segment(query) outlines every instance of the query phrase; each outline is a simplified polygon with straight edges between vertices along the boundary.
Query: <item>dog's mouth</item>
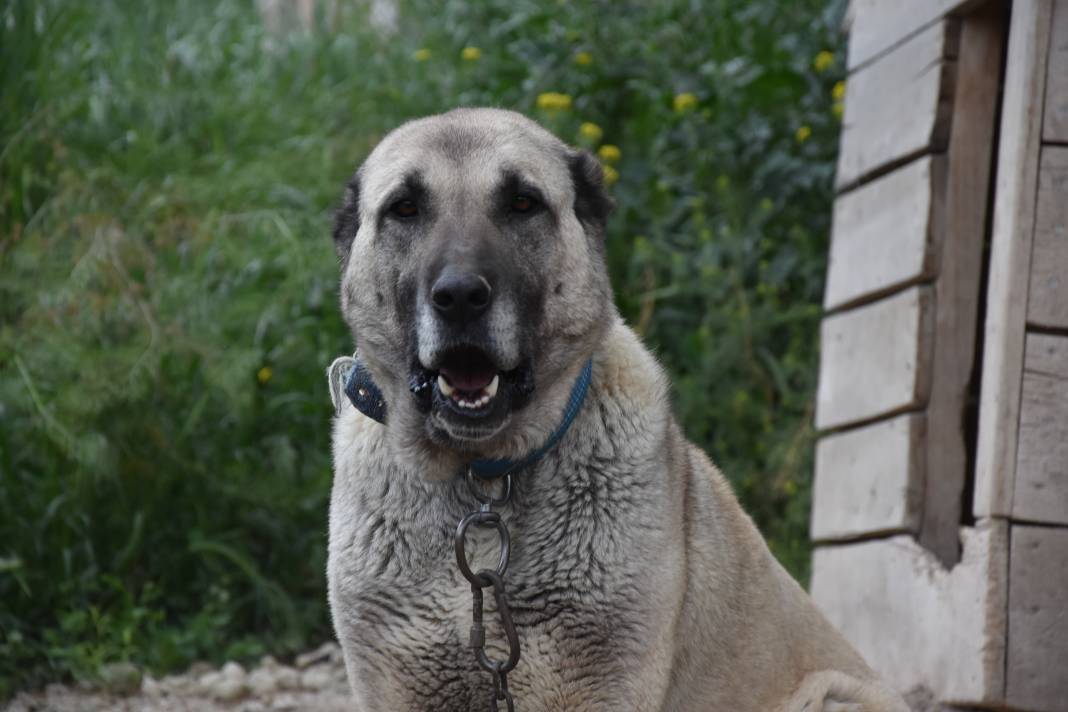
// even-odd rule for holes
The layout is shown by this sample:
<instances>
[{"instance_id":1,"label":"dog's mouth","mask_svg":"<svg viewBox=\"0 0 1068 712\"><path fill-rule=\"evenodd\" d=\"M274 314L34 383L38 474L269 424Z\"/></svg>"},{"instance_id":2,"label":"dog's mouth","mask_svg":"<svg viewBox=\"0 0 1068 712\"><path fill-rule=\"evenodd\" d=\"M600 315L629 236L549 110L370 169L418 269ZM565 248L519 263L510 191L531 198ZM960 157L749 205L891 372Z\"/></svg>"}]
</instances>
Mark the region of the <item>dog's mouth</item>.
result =
<instances>
[{"instance_id":1,"label":"dog's mouth","mask_svg":"<svg viewBox=\"0 0 1068 712\"><path fill-rule=\"evenodd\" d=\"M475 347L460 347L446 353L438 369L435 384L438 393L448 401L449 405L464 415L476 416L490 410L500 390L501 373L485 352Z\"/></svg>"},{"instance_id":2,"label":"dog's mouth","mask_svg":"<svg viewBox=\"0 0 1068 712\"><path fill-rule=\"evenodd\" d=\"M469 428L480 423L489 424L503 419L526 400L533 391L532 370L528 359L512 370L502 370L488 352L474 345L462 345L445 350L431 369L416 363L413 369L411 390L421 408Z\"/></svg>"}]
</instances>

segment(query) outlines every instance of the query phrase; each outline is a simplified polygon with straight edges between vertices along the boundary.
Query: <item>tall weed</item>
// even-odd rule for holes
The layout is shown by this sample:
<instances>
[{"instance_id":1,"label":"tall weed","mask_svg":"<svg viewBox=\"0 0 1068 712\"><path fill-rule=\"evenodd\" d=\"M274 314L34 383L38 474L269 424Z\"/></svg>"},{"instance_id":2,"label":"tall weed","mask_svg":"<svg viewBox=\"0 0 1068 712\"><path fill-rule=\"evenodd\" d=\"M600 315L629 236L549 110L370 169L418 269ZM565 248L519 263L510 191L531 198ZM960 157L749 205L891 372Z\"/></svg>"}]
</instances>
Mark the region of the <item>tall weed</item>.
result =
<instances>
[{"instance_id":1,"label":"tall weed","mask_svg":"<svg viewBox=\"0 0 1068 712\"><path fill-rule=\"evenodd\" d=\"M194 659L290 652L329 632L324 592L325 517L330 481L328 430L330 412L321 368L352 345L335 307L336 268L327 228L342 183L378 137L405 119L459 105L497 105L523 110L572 142L602 153L618 205L607 240L618 303L674 375L676 409L689 433L719 461L785 564L802 580L807 576L807 526L817 334L837 119L834 109L840 2L695 1L570 3L524 0L401 2L399 28L383 35L349 4L332 26L272 35L250 2L175 2L7 0L0 10L0 422L0 694L65 675L90 676L105 662L130 659L163 671Z\"/></svg>"}]
</instances>

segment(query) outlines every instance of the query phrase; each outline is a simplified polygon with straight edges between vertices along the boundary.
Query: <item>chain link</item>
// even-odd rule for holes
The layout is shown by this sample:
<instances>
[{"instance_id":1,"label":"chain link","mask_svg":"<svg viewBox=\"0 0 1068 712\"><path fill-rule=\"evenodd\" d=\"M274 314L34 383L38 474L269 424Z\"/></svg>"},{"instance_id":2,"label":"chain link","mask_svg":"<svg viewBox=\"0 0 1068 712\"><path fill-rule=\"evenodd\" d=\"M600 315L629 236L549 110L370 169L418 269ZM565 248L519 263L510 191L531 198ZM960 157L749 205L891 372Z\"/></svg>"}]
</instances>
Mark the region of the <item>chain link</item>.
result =
<instances>
[{"instance_id":1,"label":"chain link","mask_svg":"<svg viewBox=\"0 0 1068 712\"><path fill-rule=\"evenodd\" d=\"M477 481L469 468L466 475L469 490L480 503L479 510L468 514L458 524L454 541L457 564L464 578L470 583L472 592L472 621L469 644L480 667L493 675L494 687L491 703L494 711L500 710L499 702L505 702L507 712L514 712L514 701L507 685L507 674L514 669L520 659L520 643L507 598L504 576L509 562L510 550L509 532L499 513L492 510L493 506L503 505L509 501L512 491L511 474L503 475L503 492L500 497L491 496ZM499 542L499 558L495 568L472 571L466 553L466 535L471 525L496 529ZM491 660L485 650L486 635L483 623L484 611L484 593L485 588L492 588L500 620L509 648L509 657L504 660Z\"/></svg>"}]
</instances>

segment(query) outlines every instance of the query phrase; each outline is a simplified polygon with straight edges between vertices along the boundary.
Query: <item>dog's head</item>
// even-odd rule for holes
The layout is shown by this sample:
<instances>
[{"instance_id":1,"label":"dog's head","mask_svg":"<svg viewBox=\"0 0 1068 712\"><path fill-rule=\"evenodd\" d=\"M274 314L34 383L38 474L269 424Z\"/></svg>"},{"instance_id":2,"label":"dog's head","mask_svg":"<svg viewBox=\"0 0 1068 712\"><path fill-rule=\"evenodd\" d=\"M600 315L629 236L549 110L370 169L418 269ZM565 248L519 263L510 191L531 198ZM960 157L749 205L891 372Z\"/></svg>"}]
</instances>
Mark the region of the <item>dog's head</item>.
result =
<instances>
[{"instance_id":1,"label":"dog's head","mask_svg":"<svg viewBox=\"0 0 1068 712\"><path fill-rule=\"evenodd\" d=\"M604 224L612 203L603 191L601 166L588 153L572 149L534 122L516 113L491 109L462 109L406 123L383 138L349 183L332 232L342 267L340 298L343 315L353 331L360 353L388 400L390 430L404 446L465 456L514 456L538 445L554 428L573 379L615 316L604 256Z\"/></svg>"}]
</instances>

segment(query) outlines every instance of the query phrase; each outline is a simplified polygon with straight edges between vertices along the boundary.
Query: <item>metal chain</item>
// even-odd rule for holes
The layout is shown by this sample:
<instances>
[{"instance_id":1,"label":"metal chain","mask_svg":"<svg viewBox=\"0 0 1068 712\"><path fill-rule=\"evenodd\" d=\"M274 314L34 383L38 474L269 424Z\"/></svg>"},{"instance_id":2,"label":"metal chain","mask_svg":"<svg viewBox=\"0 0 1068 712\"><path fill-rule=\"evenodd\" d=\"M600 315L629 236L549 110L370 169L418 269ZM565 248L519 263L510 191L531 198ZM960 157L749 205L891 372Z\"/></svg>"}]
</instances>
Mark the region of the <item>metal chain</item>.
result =
<instances>
[{"instance_id":1,"label":"metal chain","mask_svg":"<svg viewBox=\"0 0 1068 712\"><path fill-rule=\"evenodd\" d=\"M499 701L506 701L506 712L515 712L514 701L507 685L507 673L514 669L520 658L520 644L507 599L504 577L509 561L510 549L509 533L499 513L491 509L509 502L512 491L511 474L503 475L504 494L496 498L488 494L469 469L466 475L468 488L480 504L479 510L468 514L458 524L454 541L457 564L462 574L471 586L473 602L469 646L473 649L478 665L493 675L494 687L491 703L493 711L499 711ZM466 534L472 524L480 527L496 529L500 545L498 562L495 569L481 569L476 572L472 571L466 555ZM508 659L493 661L487 655L485 649L485 629L483 625L484 603L483 589L491 587L504 633L509 647Z\"/></svg>"}]
</instances>

